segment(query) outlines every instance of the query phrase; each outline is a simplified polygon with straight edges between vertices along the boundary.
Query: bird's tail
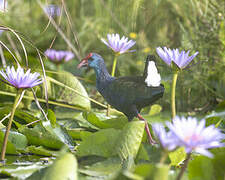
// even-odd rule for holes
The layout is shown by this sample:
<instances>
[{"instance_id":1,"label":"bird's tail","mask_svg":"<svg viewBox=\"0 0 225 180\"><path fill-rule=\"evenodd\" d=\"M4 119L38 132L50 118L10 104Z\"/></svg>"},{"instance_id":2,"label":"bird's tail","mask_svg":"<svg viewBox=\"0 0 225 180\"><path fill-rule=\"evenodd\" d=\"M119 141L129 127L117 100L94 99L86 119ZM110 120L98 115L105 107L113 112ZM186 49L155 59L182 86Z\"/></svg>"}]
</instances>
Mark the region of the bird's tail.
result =
<instances>
[{"instance_id":1,"label":"bird's tail","mask_svg":"<svg viewBox=\"0 0 225 180\"><path fill-rule=\"evenodd\" d=\"M146 86L150 86L155 87L160 86L161 78L160 74L159 74L157 69L156 67L155 60L155 56L151 55L148 55L146 60L144 72L143 77L144 75L145 83L148 85Z\"/></svg>"},{"instance_id":2,"label":"bird's tail","mask_svg":"<svg viewBox=\"0 0 225 180\"><path fill-rule=\"evenodd\" d=\"M144 71L143 76L144 79L146 79L148 75L148 66L150 61L152 61L156 62L156 59L154 55L148 55L146 59Z\"/></svg>"}]
</instances>

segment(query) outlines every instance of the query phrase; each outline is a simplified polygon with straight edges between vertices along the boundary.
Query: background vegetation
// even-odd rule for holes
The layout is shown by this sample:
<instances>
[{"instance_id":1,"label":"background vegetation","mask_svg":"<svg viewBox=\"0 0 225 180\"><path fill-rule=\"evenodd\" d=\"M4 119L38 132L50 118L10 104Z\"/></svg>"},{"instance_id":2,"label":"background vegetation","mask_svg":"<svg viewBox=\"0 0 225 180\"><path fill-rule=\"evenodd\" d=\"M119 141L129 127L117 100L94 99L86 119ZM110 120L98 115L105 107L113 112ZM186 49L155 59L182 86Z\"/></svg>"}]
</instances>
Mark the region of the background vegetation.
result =
<instances>
[{"instance_id":1,"label":"background vegetation","mask_svg":"<svg viewBox=\"0 0 225 180\"><path fill-rule=\"evenodd\" d=\"M98 105L88 98L92 98L103 104L107 104L97 92L95 86L95 75L93 70L77 70L76 66L82 58L90 52L96 52L104 57L108 70L112 69L113 53L101 42L100 38L106 38L107 33L119 33L137 41L135 46L136 52L119 56L117 65L116 76L122 76L142 74L144 67L145 58L149 53L157 56L157 64L166 90L163 98L157 102L161 106L156 106L149 114L149 108L145 109L143 113L149 122L170 120L170 86L172 78L172 72L167 66L156 54L156 47L161 46L189 50L193 53L199 50L199 55L195 58L191 67L183 71L178 78L176 93L176 102L178 115L192 115L200 117L210 117L208 124L220 122L220 127L224 127L224 116L213 117L212 113L224 112L225 86L225 9L225 2L221 0L118 0L57 0L51 1L15 0L8 2L7 12L0 12L0 25L14 29L25 45L29 61L29 68L42 73L41 67L35 47L42 52L51 47L58 50L69 50L74 52L76 57L72 61L60 65L60 71L48 59L43 57L47 78L49 102L49 118L56 127L49 131L49 125L33 125L28 128L26 124L39 119L44 119L35 104L30 97L30 92L25 92L28 98L24 98L21 109L17 110L14 128L23 135L25 145L19 148L15 144L14 154L23 153L30 153L45 156L58 156L59 151L51 151L60 149L65 145L75 147L92 133L95 134L78 148L78 158L80 165L80 177L85 178L84 174L91 177L104 177L112 173L112 170L116 167L119 173L124 167L116 166L120 164L118 159L112 159L116 153L109 150L115 147L104 141L103 137L112 138L112 144L116 139L116 134L120 132L127 133L132 129L132 125L128 125L122 116L119 119L116 111L111 118L105 117L105 109L102 105ZM25 58L22 47L16 36L11 31L5 31L0 37L1 41L21 60L21 64L25 67ZM15 91L11 87L1 84L0 89L1 106L0 113L2 119L9 112ZM126 154L135 156L137 165L140 159L144 161L157 162L157 155L151 156L156 150L145 143L141 145L136 143L139 150ZM63 10L60 16L53 19L56 23L55 27L44 12L41 6L47 4L59 5ZM204 178L213 177L214 170L222 164L215 160L204 159L200 156L191 163L199 167L198 162L209 162L213 172L209 176ZM6 169L1 172L5 176L24 178L26 175L19 176L17 172L13 174L11 165L14 161L13 157ZM35 90L42 103L42 108L46 108L44 88L40 87ZM7 65L14 64L12 57L7 50L3 48ZM38 141L40 131L48 132L42 143ZM190 168L194 173L187 175L190 179L194 177L203 177L194 170ZM151 176L141 174L136 167L135 173L144 177ZM55 143L49 145L49 137L53 137ZM108 146L103 153L97 148ZM32 161L41 161L38 157L32 156ZM215 158L224 157L224 150ZM172 164L175 168L184 158L183 156L179 162ZM66 136L63 140L58 137L60 133ZM90 145L95 140L99 147ZM129 177L129 175L119 174L118 177ZM41 165L37 163L35 169L40 169ZM84 165L93 165L91 170ZM124 132L124 126L129 126L128 130ZM100 143L95 139L101 139L104 143ZM38 139L28 138L32 135ZM109 157L110 161L102 161ZM104 166L109 168L101 171ZM153 168L148 166L148 172ZM142 133L137 129L135 133ZM58 33L59 28L63 34ZM83 94L82 98L77 94ZM90 155L90 159L84 159ZM49 163L53 161L48 158ZM4 120L3 125L7 124ZM221 172L219 167L219 176Z\"/></svg>"}]
</instances>

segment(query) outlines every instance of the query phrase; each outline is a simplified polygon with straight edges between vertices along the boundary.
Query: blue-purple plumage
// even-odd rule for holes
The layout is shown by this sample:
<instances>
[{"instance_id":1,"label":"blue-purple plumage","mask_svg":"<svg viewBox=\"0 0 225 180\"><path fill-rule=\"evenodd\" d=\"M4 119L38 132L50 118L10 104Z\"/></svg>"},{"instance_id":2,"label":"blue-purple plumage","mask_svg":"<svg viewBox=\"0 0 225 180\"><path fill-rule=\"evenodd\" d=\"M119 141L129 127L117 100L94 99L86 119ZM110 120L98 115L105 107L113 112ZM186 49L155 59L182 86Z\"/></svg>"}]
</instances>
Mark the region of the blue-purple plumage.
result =
<instances>
[{"instance_id":1,"label":"blue-purple plumage","mask_svg":"<svg viewBox=\"0 0 225 180\"><path fill-rule=\"evenodd\" d=\"M106 68L103 58L97 54L93 53L88 60L88 66L94 68L96 75L96 85L97 89L107 102L111 105L116 109L124 113L128 118L128 120L132 120L133 118L138 116L138 112L139 113L143 107L148 106L152 104L157 100L162 97L164 92L164 88L161 83L160 86L154 87L149 86L145 83L145 79L147 75L147 70L148 62L154 60L154 56L148 56L146 62L146 66L144 72L142 76L138 76L122 77L117 78L110 76Z\"/></svg>"},{"instance_id":2,"label":"blue-purple plumage","mask_svg":"<svg viewBox=\"0 0 225 180\"><path fill-rule=\"evenodd\" d=\"M106 68L103 58L99 55L95 53L90 53L87 57L82 60L78 66L78 68L85 66L88 66L94 69L96 74L96 87L97 89L109 104L126 115L129 121L136 117L145 122L145 129L148 136L148 139L151 144L155 144L155 142L152 138L147 122L139 113L143 107L148 106L152 104L157 100L163 96L164 90L164 86L160 82L161 78L156 68L154 60L155 60L154 56L149 55L146 60L144 72L142 76L125 77L121 77L117 78L110 76Z\"/></svg>"}]
</instances>

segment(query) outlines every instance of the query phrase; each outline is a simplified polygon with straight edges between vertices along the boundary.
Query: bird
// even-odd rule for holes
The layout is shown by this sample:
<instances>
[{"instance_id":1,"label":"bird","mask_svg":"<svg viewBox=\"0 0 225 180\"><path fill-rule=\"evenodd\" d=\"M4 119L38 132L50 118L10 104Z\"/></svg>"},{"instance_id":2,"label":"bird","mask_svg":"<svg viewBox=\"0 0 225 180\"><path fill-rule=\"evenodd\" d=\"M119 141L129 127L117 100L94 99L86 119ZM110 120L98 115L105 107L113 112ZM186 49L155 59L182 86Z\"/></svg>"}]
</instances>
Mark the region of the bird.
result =
<instances>
[{"instance_id":1,"label":"bird","mask_svg":"<svg viewBox=\"0 0 225 180\"><path fill-rule=\"evenodd\" d=\"M149 129L147 121L142 117L140 113L142 108L151 105L156 101L163 96L164 92L164 86L160 83L161 79L160 75L157 70L155 63L155 55L148 55L146 59L145 65L144 72L142 76L132 76L112 77L109 73L104 62L104 60L99 54L95 53L89 53L85 58L81 60L77 67L79 69L83 67L89 67L94 69L96 76L96 87L98 91L104 98L107 102L109 104L119 111L127 116L129 122L135 117L145 122L145 129L148 136L148 140L151 145L156 143L152 137Z\"/></svg>"}]
</instances>

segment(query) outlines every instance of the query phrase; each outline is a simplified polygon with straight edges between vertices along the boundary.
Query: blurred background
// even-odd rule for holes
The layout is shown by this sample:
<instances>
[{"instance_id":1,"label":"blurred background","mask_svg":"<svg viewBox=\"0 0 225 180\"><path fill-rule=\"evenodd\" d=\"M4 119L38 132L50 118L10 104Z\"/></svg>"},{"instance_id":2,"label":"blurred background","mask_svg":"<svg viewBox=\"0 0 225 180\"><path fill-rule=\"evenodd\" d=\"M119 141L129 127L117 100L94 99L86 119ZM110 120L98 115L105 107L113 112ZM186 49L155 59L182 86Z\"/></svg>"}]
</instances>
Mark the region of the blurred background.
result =
<instances>
[{"instance_id":1,"label":"blurred background","mask_svg":"<svg viewBox=\"0 0 225 180\"><path fill-rule=\"evenodd\" d=\"M40 64L37 60L36 46L43 53L49 48L60 50L67 50L75 52L75 58L68 62L60 65L60 70L64 70L86 79L81 81L87 91L89 96L101 102L105 102L96 91L95 86L95 75L93 70L77 70L76 66L82 58L91 52L97 52L103 57L107 65L108 70L111 71L113 59L113 52L101 42L100 38L106 38L108 33L118 33L136 41L136 45L131 49L136 49L136 52L122 55L119 57L116 71L116 76L125 76L142 74L145 60L148 54L154 54L157 58L157 63L166 91L163 99L159 102L165 111L170 110L170 86L172 79L172 74L171 69L156 55L156 47L161 47L178 48L181 50L191 50L191 54L199 50L199 52L191 67L181 73L178 78L176 96L177 111L193 114L198 113L205 113L214 109L218 103L222 102L225 98L225 7L225 0L126 0L56 0L52 1L26 0L15 0L11 1L5 1L5 8L1 5L0 20L0 25L9 27L17 32L23 40L26 48L30 65L33 68L40 68ZM6 44L16 55L25 64L24 56L22 48L17 38L11 32L3 31L0 36L0 40ZM59 8L55 15L47 16L46 9L47 3ZM43 58L46 70L56 71L57 67L46 58ZM9 62L12 57L3 47L4 56Z\"/></svg>"}]
</instances>

